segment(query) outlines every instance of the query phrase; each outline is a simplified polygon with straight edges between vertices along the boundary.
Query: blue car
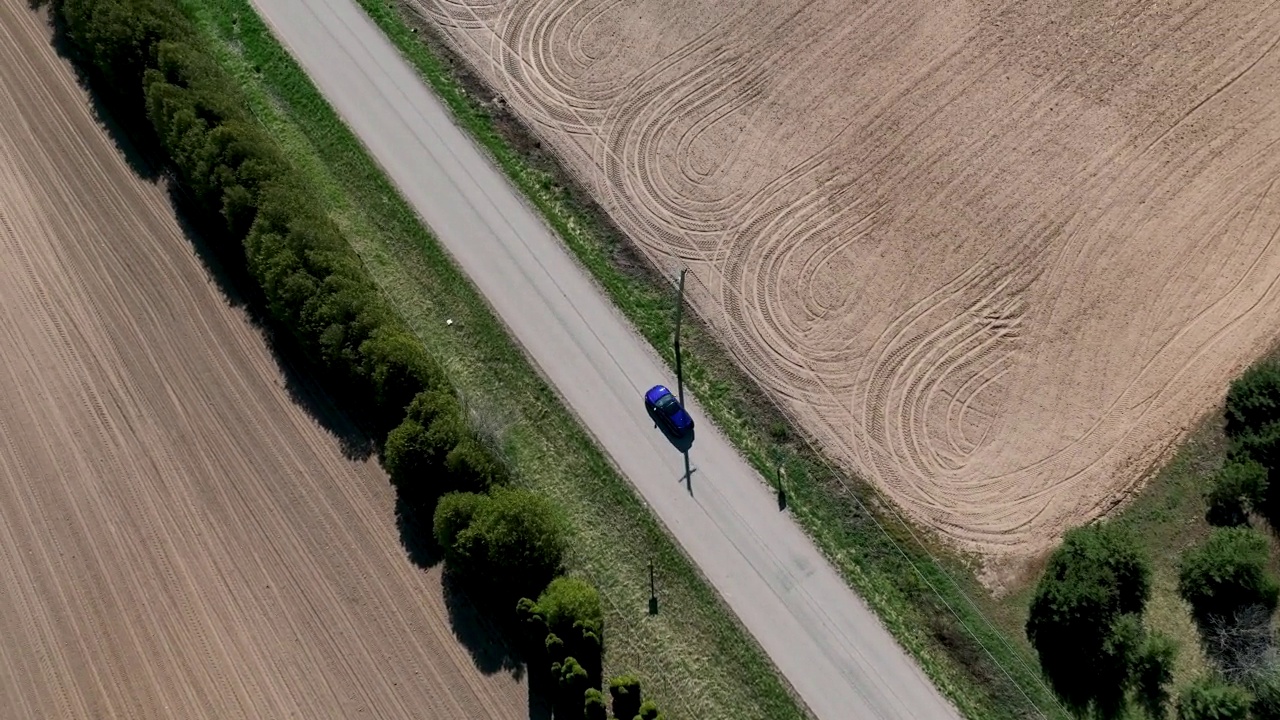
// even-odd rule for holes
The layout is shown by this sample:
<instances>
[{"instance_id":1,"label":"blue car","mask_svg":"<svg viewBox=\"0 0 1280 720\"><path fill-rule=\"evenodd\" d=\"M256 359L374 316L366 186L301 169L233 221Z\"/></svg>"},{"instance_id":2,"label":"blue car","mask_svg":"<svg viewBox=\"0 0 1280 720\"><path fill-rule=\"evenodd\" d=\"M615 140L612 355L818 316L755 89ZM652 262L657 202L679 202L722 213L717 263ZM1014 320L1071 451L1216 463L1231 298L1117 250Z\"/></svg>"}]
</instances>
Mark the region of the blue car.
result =
<instances>
[{"instance_id":1,"label":"blue car","mask_svg":"<svg viewBox=\"0 0 1280 720\"><path fill-rule=\"evenodd\" d=\"M665 428L672 436L682 437L691 432L694 425L693 419L681 405L679 401L669 389L662 385L656 385L647 391L645 395L645 402L646 408Z\"/></svg>"}]
</instances>

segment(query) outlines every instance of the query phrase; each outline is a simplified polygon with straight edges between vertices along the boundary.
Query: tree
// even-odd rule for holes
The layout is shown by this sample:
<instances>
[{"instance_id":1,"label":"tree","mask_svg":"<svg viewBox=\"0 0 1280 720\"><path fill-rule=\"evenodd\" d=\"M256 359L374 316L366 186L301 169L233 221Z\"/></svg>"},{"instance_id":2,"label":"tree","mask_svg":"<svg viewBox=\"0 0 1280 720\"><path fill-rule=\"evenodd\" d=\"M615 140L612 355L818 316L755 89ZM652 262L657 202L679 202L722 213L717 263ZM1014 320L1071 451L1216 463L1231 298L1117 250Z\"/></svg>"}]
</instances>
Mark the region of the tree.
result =
<instances>
[{"instance_id":1,"label":"tree","mask_svg":"<svg viewBox=\"0 0 1280 720\"><path fill-rule=\"evenodd\" d=\"M639 714L642 700L641 686L639 679L632 675L621 675L610 679L609 688L612 701L612 708L615 718L634 718Z\"/></svg>"},{"instance_id":2,"label":"tree","mask_svg":"<svg viewBox=\"0 0 1280 720\"><path fill-rule=\"evenodd\" d=\"M87 62L93 73L104 81L103 87L118 98L125 113L136 115L141 109L142 78L147 68L154 64L154 46L163 38L192 41L194 34L178 13L154 3L143 4L129 0L60 0L53 5L54 13L64 27L67 38Z\"/></svg>"},{"instance_id":3,"label":"tree","mask_svg":"<svg viewBox=\"0 0 1280 720\"><path fill-rule=\"evenodd\" d=\"M1269 614L1275 610L1280 587L1267 571L1268 547L1266 538L1251 527L1216 528L1205 543L1184 553L1179 564L1179 593L1192 607L1193 615L1204 628L1214 616L1229 617L1251 605L1259 605Z\"/></svg>"},{"instance_id":4,"label":"tree","mask_svg":"<svg viewBox=\"0 0 1280 720\"><path fill-rule=\"evenodd\" d=\"M1179 720L1247 720L1251 703L1248 693L1240 687L1227 684L1211 676L1201 678L1183 690L1178 699L1177 706Z\"/></svg>"},{"instance_id":5,"label":"tree","mask_svg":"<svg viewBox=\"0 0 1280 720\"><path fill-rule=\"evenodd\" d=\"M1275 665L1274 635L1269 613L1262 606L1252 605L1239 609L1230 617L1218 615L1212 616L1201 630L1206 654L1229 682L1250 686L1266 675Z\"/></svg>"},{"instance_id":6,"label":"tree","mask_svg":"<svg viewBox=\"0 0 1280 720\"><path fill-rule=\"evenodd\" d=\"M539 597L537 605L551 631L565 636L569 630L580 627L597 634L601 633L603 626L603 612L598 591L587 581L578 577L563 576L553 579Z\"/></svg>"},{"instance_id":7,"label":"tree","mask_svg":"<svg viewBox=\"0 0 1280 720\"><path fill-rule=\"evenodd\" d=\"M436 507L433 518L433 531L438 544L445 552L447 557L451 557L457 562L456 548L459 535L471 525L474 519L489 502L489 496L472 493L451 493L442 497Z\"/></svg>"},{"instance_id":8,"label":"tree","mask_svg":"<svg viewBox=\"0 0 1280 720\"><path fill-rule=\"evenodd\" d=\"M1280 419L1280 362L1269 358L1256 363L1245 371L1241 376L1231 383L1225 403L1226 433L1234 439L1249 433L1256 432Z\"/></svg>"},{"instance_id":9,"label":"tree","mask_svg":"<svg viewBox=\"0 0 1280 720\"><path fill-rule=\"evenodd\" d=\"M415 502L422 493L424 477L432 470L430 459L433 453L427 435L427 429L411 418L406 417L403 422L389 433L384 444L384 459L383 464L389 475L391 482L405 494L413 495Z\"/></svg>"},{"instance_id":10,"label":"tree","mask_svg":"<svg viewBox=\"0 0 1280 720\"><path fill-rule=\"evenodd\" d=\"M489 597L501 607L510 608L517 600L545 587L559 571L567 546L567 530L557 510L544 496L519 488L495 487L489 496L489 501L479 507L469 526L458 534L454 546L455 568L472 582L486 590Z\"/></svg>"},{"instance_id":11,"label":"tree","mask_svg":"<svg viewBox=\"0 0 1280 720\"><path fill-rule=\"evenodd\" d=\"M1158 633L1147 634L1145 642L1135 661L1133 669L1136 701L1154 720L1163 720L1170 697L1168 687L1172 679L1173 666L1177 651L1177 646L1170 638Z\"/></svg>"},{"instance_id":12,"label":"tree","mask_svg":"<svg viewBox=\"0 0 1280 720\"><path fill-rule=\"evenodd\" d=\"M369 378L374 390L374 401L380 411L381 421L389 425L390 418L400 418L419 393L434 386L440 385L443 373L426 353L421 343L406 330L385 325L376 330L360 347L363 364L363 373Z\"/></svg>"},{"instance_id":13,"label":"tree","mask_svg":"<svg viewBox=\"0 0 1280 720\"><path fill-rule=\"evenodd\" d=\"M1080 711L1092 705L1104 713L1117 703L1132 680L1132 663L1142 639L1140 618L1150 591L1149 561L1138 551L1139 546L1125 529L1113 523L1096 523L1068 530L1060 547L1053 553L1033 595L1026 631L1041 660L1041 666L1054 689L1065 702Z\"/></svg>"},{"instance_id":14,"label":"tree","mask_svg":"<svg viewBox=\"0 0 1280 720\"><path fill-rule=\"evenodd\" d=\"M591 584L581 578L561 576L552 580L540 596L536 604L526 605L523 599L517 607L526 607L524 618L527 626L535 629L541 625L563 640L567 653L576 657L594 680L599 678L603 646L603 613L598 592ZM535 616L538 622L531 622Z\"/></svg>"},{"instance_id":15,"label":"tree","mask_svg":"<svg viewBox=\"0 0 1280 720\"><path fill-rule=\"evenodd\" d=\"M1252 457L1238 456L1230 459L1217 474L1207 490L1206 497L1209 507L1208 519L1212 524L1222 526L1235 526L1247 524L1247 514L1249 510L1262 511L1266 504L1268 485L1268 470Z\"/></svg>"},{"instance_id":16,"label":"tree","mask_svg":"<svg viewBox=\"0 0 1280 720\"><path fill-rule=\"evenodd\" d=\"M445 457L445 469L449 473L452 485L470 491L484 491L506 483L510 477L506 467L489 447L472 432L468 432Z\"/></svg>"},{"instance_id":17,"label":"tree","mask_svg":"<svg viewBox=\"0 0 1280 720\"><path fill-rule=\"evenodd\" d=\"M410 404L401 424L389 433L384 448L384 462L393 483L411 503L427 505L443 494L455 491L476 492L487 488L473 481L477 470L462 465L471 460L455 459L452 466L460 472L451 472L449 456L459 448L459 442L467 435L460 413L460 407L452 394L437 390L418 394Z\"/></svg>"},{"instance_id":18,"label":"tree","mask_svg":"<svg viewBox=\"0 0 1280 720\"><path fill-rule=\"evenodd\" d=\"M519 629L519 639L525 648L526 652L539 649L549 631L546 620L536 602L526 597L519 600L516 607L516 617Z\"/></svg>"},{"instance_id":19,"label":"tree","mask_svg":"<svg viewBox=\"0 0 1280 720\"><path fill-rule=\"evenodd\" d=\"M607 706L603 696L600 690L596 688L588 688L584 693L584 714L585 720L607 720Z\"/></svg>"},{"instance_id":20,"label":"tree","mask_svg":"<svg viewBox=\"0 0 1280 720\"><path fill-rule=\"evenodd\" d=\"M655 703L651 700L645 700L641 705L637 717L643 720L662 720L663 716Z\"/></svg>"},{"instance_id":21,"label":"tree","mask_svg":"<svg viewBox=\"0 0 1280 720\"><path fill-rule=\"evenodd\" d=\"M1125 705L1126 691L1136 682L1139 659L1146 642L1146 635L1141 616L1135 613L1128 613L1119 616L1112 622L1110 632L1105 635L1100 653L1095 658L1093 671L1096 676L1103 679L1094 689L1092 700L1095 714L1103 718L1120 717Z\"/></svg>"},{"instance_id":22,"label":"tree","mask_svg":"<svg viewBox=\"0 0 1280 720\"><path fill-rule=\"evenodd\" d=\"M553 664L552 671L557 680L558 687L559 705L567 709L577 710L584 701L585 693L590 683L588 672L572 657L568 657L562 662Z\"/></svg>"}]
</instances>

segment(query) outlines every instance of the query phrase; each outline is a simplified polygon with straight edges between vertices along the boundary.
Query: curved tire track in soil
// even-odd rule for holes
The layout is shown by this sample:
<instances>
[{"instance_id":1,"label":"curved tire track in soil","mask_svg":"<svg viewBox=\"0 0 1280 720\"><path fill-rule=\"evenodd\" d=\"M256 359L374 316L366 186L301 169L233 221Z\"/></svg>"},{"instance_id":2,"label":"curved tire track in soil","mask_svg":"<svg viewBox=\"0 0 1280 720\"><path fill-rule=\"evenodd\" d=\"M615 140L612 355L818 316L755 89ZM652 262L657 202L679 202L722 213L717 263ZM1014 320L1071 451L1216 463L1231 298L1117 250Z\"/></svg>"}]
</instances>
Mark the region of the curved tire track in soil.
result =
<instances>
[{"instance_id":1,"label":"curved tire track in soil","mask_svg":"<svg viewBox=\"0 0 1280 720\"><path fill-rule=\"evenodd\" d=\"M506 29L495 24L447 30L455 45L494 86L521 86L516 112L527 120L581 106L571 137L543 124L539 131L658 267L689 264L691 303L713 324L745 368L826 446L883 489L909 513L964 547L997 557L1033 555L1052 545L1056 534L1120 503L1203 411L1219 400L1228 380L1273 341L1280 302L1269 280L1280 272L1269 238L1280 224L1280 206L1266 187L1280 170L1280 54L1280 4L1187 0L1156 6L1131 3L1067 7L1047 0L989 5L966 1L863 4L756 2L689 4L644 0L607 13L610 22L573 23L576 34L524 34L502 66L492 65L483 49L501 47ZM582 4L515 0L506 5L528 27L555 28ZM580 46L611 47L606 60L584 65Z\"/></svg>"},{"instance_id":2,"label":"curved tire track in soil","mask_svg":"<svg viewBox=\"0 0 1280 720\"><path fill-rule=\"evenodd\" d=\"M0 8L0 242L0 459L0 570L8 580L0 590L0 630L8 649L0 663L0 717L248 718L349 716L471 718L526 718L527 691L509 674L483 676L450 630L438 570L422 571L408 561L396 535L392 490L375 463L344 460L339 443L291 398L291 390L259 333L222 297L184 237L163 188L137 178L96 120L68 65L54 55L45 19L14 0Z\"/></svg>"}]
</instances>

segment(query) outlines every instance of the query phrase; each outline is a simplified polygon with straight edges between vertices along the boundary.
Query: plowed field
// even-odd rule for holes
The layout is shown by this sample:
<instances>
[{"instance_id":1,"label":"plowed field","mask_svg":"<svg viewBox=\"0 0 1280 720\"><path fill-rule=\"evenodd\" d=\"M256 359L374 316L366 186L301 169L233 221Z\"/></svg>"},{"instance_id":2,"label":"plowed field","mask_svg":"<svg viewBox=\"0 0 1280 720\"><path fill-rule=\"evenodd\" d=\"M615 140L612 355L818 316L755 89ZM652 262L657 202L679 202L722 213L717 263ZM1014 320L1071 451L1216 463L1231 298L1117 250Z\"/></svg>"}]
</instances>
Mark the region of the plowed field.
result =
<instances>
[{"instance_id":1,"label":"plowed field","mask_svg":"<svg viewBox=\"0 0 1280 720\"><path fill-rule=\"evenodd\" d=\"M1280 327L1280 51L1280 4L1247 0L1030 2L906 1L415 0L521 118L561 155L617 222L661 268L691 267L690 298L744 366L832 453L881 487L908 512L965 548L1006 558L1044 550L1063 528L1101 514L1119 502L1197 419L1219 402L1229 380L1271 343Z\"/></svg>"},{"instance_id":2,"label":"plowed field","mask_svg":"<svg viewBox=\"0 0 1280 720\"><path fill-rule=\"evenodd\" d=\"M138 178L92 115L88 99L50 45L50 29L22 0L0 2L0 718L527 718L527 692L509 673L483 675L450 629L438 571L424 572L410 563L399 543L388 482L375 463L344 460L339 441L296 404L261 335L222 296L184 236L161 187Z\"/></svg>"}]
</instances>

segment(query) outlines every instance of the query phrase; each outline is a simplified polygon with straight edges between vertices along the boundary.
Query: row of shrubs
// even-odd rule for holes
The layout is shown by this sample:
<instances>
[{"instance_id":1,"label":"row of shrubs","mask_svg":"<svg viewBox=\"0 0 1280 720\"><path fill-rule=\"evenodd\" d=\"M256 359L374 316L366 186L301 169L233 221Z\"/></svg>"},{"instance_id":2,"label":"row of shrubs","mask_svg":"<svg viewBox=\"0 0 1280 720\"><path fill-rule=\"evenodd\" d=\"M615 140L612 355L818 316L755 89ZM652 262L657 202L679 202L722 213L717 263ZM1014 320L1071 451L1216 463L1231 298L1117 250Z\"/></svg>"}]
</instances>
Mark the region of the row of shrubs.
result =
<instances>
[{"instance_id":1,"label":"row of shrubs","mask_svg":"<svg viewBox=\"0 0 1280 720\"><path fill-rule=\"evenodd\" d=\"M1280 466L1280 362L1266 358L1250 367L1231 386L1225 403L1226 434L1230 444L1224 466L1212 480L1207 491L1210 523L1223 526L1247 526L1250 512L1274 523L1280 518L1280 484L1269 483L1270 474Z\"/></svg>"},{"instance_id":2,"label":"row of shrubs","mask_svg":"<svg viewBox=\"0 0 1280 720\"><path fill-rule=\"evenodd\" d=\"M603 619L598 592L584 580L562 576L569 531L557 508L541 495L509 485L510 473L497 450L473 428L456 393L439 366L384 299L351 246L251 112L234 80L219 67L189 20L171 0L51 0L54 18L74 57L117 116L159 150L216 253L249 276L271 323L284 332L332 393L379 434L386 432L381 459L409 511L429 515L448 568L468 589L527 630L527 658L556 679L558 705L586 718L607 718L602 691ZM641 700L638 680L628 676L610 682L614 718L653 720L662 716L652 702Z\"/></svg>"},{"instance_id":3,"label":"row of shrubs","mask_svg":"<svg viewBox=\"0 0 1280 720\"><path fill-rule=\"evenodd\" d=\"M216 254L246 267L272 320L287 333L331 388L340 389L344 399L355 399L381 433L399 421L413 396L425 389L444 386L440 369L387 305L344 237L247 108L240 90L207 53L188 20L171 3L160 0L53 0L52 7L66 39L114 110L128 120L149 122L148 144L159 144Z\"/></svg>"},{"instance_id":4,"label":"row of shrubs","mask_svg":"<svg viewBox=\"0 0 1280 720\"><path fill-rule=\"evenodd\" d=\"M1207 519L1214 528L1202 543L1183 552L1179 559L1177 588L1198 627L1201 643L1214 670L1185 687L1173 704L1181 720L1280 720L1280 674L1272 619L1280 594L1280 584L1270 571L1269 543L1265 535L1251 525L1255 517L1279 528L1280 485L1268 482L1280 459L1280 363L1269 359L1256 363L1232 384L1224 406L1229 447L1223 467L1206 482ZM1153 718L1163 718L1170 703L1168 685L1177 648L1168 638L1144 630L1143 615L1150 592L1150 562L1124 525L1099 522L1069 531L1051 558L1033 596L1026 631L1041 660L1042 669L1058 696L1072 709L1106 718L1120 715L1131 698Z\"/></svg>"},{"instance_id":5,"label":"row of shrubs","mask_svg":"<svg viewBox=\"0 0 1280 720\"><path fill-rule=\"evenodd\" d=\"M494 484L485 492L450 491L438 499L432 519L437 544L444 550L447 569L501 614L514 609L519 645L532 674L539 673L549 686L557 717L585 716L586 720L606 720L609 709L601 692L604 643L604 616L598 591L583 579L562 574L564 557L568 550L568 534L554 506L542 497L523 489ZM639 680L626 674L609 682L613 717L622 720L659 720L664 716L652 701L642 699Z\"/></svg>"}]
</instances>

